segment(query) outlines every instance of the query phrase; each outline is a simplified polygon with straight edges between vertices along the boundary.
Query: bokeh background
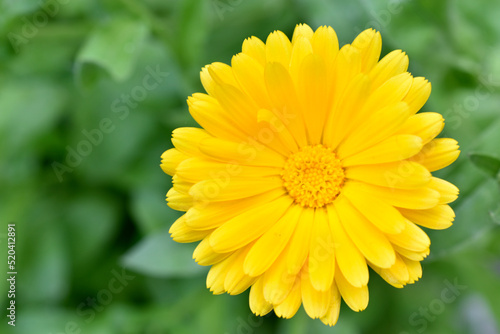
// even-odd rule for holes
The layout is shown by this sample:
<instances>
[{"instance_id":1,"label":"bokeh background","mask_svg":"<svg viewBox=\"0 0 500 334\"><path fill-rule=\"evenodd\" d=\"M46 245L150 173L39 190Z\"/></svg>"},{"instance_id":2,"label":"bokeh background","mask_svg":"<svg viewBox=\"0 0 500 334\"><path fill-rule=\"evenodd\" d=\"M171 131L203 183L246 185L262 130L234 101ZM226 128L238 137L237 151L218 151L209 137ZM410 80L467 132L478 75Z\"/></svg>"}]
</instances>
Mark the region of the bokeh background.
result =
<instances>
[{"instance_id":1,"label":"bokeh background","mask_svg":"<svg viewBox=\"0 0 500 334\"><path fill-rule=\"evenodd\" d=\"M475 333L499 333L500 303L500 198L498 173L500 160L500 2L491 0L393 1L261 0L112 0L94 1L72 0L5 0L0 3L0 246L0 277L7 277L7 224L15 222L17 231L16 328L7 325L7 279L0 279L0 333L156 333L349 333ZM215 61L230 63L231 56L241 51L241 42L252 34L264 40L276 28L291 36L295 24L303 22L313 26L330 25L336 30L341 44L347 43L368 26L381 30L384 46L383 55L396 48L408 52L412 74L429 78L434 90L423 110L441 112L448 122L442 135L458 139L463 153L455 164L436 174L458 185L462 196L453 204L457 217L454 226L444 231L431 232L431 256L423 262L423 279L403 289L394 289L372 273L370 283L370 302L367 310L356 314L343 304L338 324L333 329L307 317L302 308L292 320L277 319L272 313L262 319L252 316L248 306L248 291L238 296L213 296L205 287L206 268L195 265L190 256L195 245L176 244L169 239L168 228L180 214L167 207L164 198L172 183L159 167L161 153L171 147L170 134L175 127L196 125L187 113L186 97L202 89L199 79L200 67Z\"/></svg>"}]
</instances>

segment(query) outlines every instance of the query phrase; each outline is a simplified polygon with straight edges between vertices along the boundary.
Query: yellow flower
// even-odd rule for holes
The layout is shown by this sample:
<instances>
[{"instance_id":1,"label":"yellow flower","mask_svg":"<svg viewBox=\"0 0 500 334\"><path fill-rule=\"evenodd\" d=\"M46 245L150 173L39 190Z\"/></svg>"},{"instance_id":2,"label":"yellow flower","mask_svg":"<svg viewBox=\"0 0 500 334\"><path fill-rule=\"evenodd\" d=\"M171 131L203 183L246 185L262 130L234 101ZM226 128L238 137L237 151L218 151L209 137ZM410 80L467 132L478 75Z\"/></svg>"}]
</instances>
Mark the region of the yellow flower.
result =
<instances>
[{"instance_id":1,"label":"yellow flower","mask_svg":"<svg viewBox=\"0 0 500 334\"><path fill-rule=\"evenodd\" d=\"M453 223L454 212L447 204L457 199L458 189L449 182L434 177L429 173L451 164L459 155L457 141L446 138L433 139L442 131L445 122L439 113L417 113L429 97L432 85L424 78L412 76L408 71L408 56L398 49L379 60L381 49L381 35L372 29L362 32L352 43L339 49L336 33L331 27L320 27L314 33L308 25L296 26L291 42L281 31L272 32L264 43L254 36L245 40L241 52L232 58L231 66L215 62L201 70L201 81L208 94L196 93L188 99L190 113L202 128L179 128L173 131L173 147L162 155L162 169L173 178L173 188L166 194L169 207L187 212L173 224L170 231L174 240L180 242L201 241L194 252L194 258L200 265L211 266L206 284L214 294L239 294L250 287L250 308L256 315L264 315L273 310L279 317L291 318L302 304L308 315L333 326L338 318L341 298L354 312L366 309L368 302L368 266L390 284L399 288L420 278L422 273L420 262L429 254L430 239L418 225L433 229L445 229Z\"/></svg>"}]
</instances>

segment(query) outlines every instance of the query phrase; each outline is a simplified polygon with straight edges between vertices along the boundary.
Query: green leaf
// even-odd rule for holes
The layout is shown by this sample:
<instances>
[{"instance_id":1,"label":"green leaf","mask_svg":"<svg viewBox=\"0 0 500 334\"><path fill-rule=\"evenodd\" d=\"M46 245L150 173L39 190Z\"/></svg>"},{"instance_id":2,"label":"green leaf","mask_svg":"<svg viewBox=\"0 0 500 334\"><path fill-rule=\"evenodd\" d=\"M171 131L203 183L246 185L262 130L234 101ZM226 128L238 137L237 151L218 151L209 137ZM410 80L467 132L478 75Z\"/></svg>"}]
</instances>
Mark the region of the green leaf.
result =
<instances>
[{"instance_id":1,"label":"green leaf","mask_svg":"<svg viewBox=\"0 0 500 334\"><path fill-rule=\"evenodd\" d=\"M471 333L494 333L496 328L496 320L492 310L485 297L479 294L473 294L465 297L465 298L462 302L462 308L461 310L462 320ZM496 293L492 291L494 295Z\"/></svg>"},{"instance_id":2,"label":"green leaf","mask_svg":"<svg viewBox=\"0 0 500 334\"><path fill-rule=\"evenodd\" d=\"M491 218L495 223L500 225L500 208L499 206L496 210L492 211L490 211L490 216Z\"/></svg>"},{"instance_id":3,"label":"green leaf","mask_svg":"<svg viewBox=\"0 0 500 334\"><path fill-rule=\"evenodd\" d=\"M192 258L193 249L193 245L182 244L174 242L171 238L167 228L160 233L148 236L127 252L122 258L122 264L128 268L149 276L174 278L177 277L188 277L204 273L205 271L202 267L196 264Z\"/></svg>"},{"instance_id":4,"label":"green leaf","mask_svg":"<svg viewBox=\"0 0 500 334\"><path fill-rule=\"evenodd\" d=\"M206 17L206 10L205 1L195 0L182 1L182 6L180 15L179 32L180 38L178 39L180 43L179 57L182 62L188 67L198 64L204 40L209 32Z\"/></svg>"},{"instance_id":5,"label":"green leaf","mask_svg":"<svg viewBox=\"0 0 500 334\"><path fill-rule=\"evenodd\" d=\"M77 56L77 69L80 79L85 78L84 67L85 63L91 63L100 66L110 74L115 81L122 81L128 78L133 70L136 57L139 53L143 43L148 33L148 28L143 22L134 20L128 18L118 17L108 22L93 32Z\"/></svg>"},{"instance_id":6,"label":"green leaf","mask_svg":"<svg viewBox=\"0 0 500 334\"><path fill-rule=\"evenodd\" d=\"M19 221L16 225L17 256L20 260L17 261L18 265L18 270L21 275L18 276L18 285L23 287L22 292L17 299L22 303L27 305L39 303L54 304L62 301L69 292L69 259L65 241L66 237L62 229L57 224L41 217L40 213L47 212L41 207L35 210L38 214L33 214L33 220L27 221ZM56 207L50 201L45 205L50 205L53 210ZM36 216L40 217L40 221L35 223L34 220ZM22 244L17 240L24 238Z\"/></svg>"},{"instance_id":7,"label":"green leaf","mask_svg":"<svg viewBox=\"0 0 500 334\"><path fill-rule=\"evenodd\" d=\"M74 195L65 207L65 215L66 225L69 232L67 236L73 253L73 260L75 265L78 269L87 268L90 262L101 254L117 230L119 221L119 210L116 202L109 197L97 192L88 192L88 193Z\"/></svg>"},{"instance_id":8,"label":"green leaf","mask_svg":"<svg viewBox=\"0 0 500 334\"><path fill-rule=\"evenodd\" d=\"M0 327L0 331L5 334L10 333L44 333L48 334L71 333L77 333L82 332L74 309L65 309L61 307L53 307L42 304L34 306L26 304L25 308L19 308L18 313L16 316L16 327L14 327L12 331ZM4 326L12 328L11 326Z\"/></svg>"},{"instance_id":9,"label":"green leaf","mask_svg":"<svg viewBox=\"0 0 500 334\"><path fill-rule=\"evenodd\" d=\"M470 153L469 157L473 164L481 169L493 177L497 176L500 172L500 159L491 155L480 153Z\"/></svg>"},{"instance_id":10,"label":"green leaf","mask_svg":"<svg viewBox=\"0 0 500 334\"><path fill-rule=\"evenodd\" d=\"M0 150L3 152L9 151L16 152L24 148L37 140L39 136L50 131L55 125L63 109L62 107L66 97L63 92L59 87L49 80L34 79L29 81L21 81L11 77L2 77L2 86L0 90L0 104L2 112L0 114Z\"/></svg>"},{"instance_id":11,"label":"green leaf","mask_svg":"<svg viewBox=\"0 0 500 334\"><path fill-rule=\"evenodd\" d=\"M180 216L179 212L169 208L165 200L165 193L167 189L151 188L141 188L134 191L132 199L132 213L138 226L144 234L148 234L156 232L166 227L166 225L170 225ZM168 176L165 175L160 175L164 178Z\"/></svg>"},{"instance_id":12,"label":"green leaf","mask_svg":"<svg viewBox=\"0 0 500 334\"><path fill-rule=\"evenodd\" d=\"M338 322L333 329L331 327L324 324L318 319L311 319L302 308L290 319L286 319L280 320L279 325L278 334L307 334L311 333L320 334L334 333L347 334L356 334L360 333L359 328L355 322L345 314L343 313L352 312L346 308L341 309Z\"/></svg>"},{"instance_id":13,"label":"green leaf","mask_svg":"<svg viewBox=\"0 0 500 334\"><path fill-rule=\"evenodd\" d=\"M432 241L430 257L425 261L432 261L449 256L466 248L473 247L481 243L481 238L490 233L496 225L492 221L489 211L498 206L498 198L500 197L498 185L491 180L488 179L481 184L471 193L467 197L463 198L459 206L454 208L456 215L456 219L451 227L445 230L439 231L429 230L428 233Z\"/></svg>"},{"instance_id":14,"label":"green leaf","mask_svg":"<svg viewBox=\"0 0 500 334\"><path fill-rule=\"evenodd\" d=\"M4 25L7 21L13 18L30 12L36 10L38 6L37 2L28 0L18 0L14 1L0 1L0 26Z\"/></svg>"}]
</instances>

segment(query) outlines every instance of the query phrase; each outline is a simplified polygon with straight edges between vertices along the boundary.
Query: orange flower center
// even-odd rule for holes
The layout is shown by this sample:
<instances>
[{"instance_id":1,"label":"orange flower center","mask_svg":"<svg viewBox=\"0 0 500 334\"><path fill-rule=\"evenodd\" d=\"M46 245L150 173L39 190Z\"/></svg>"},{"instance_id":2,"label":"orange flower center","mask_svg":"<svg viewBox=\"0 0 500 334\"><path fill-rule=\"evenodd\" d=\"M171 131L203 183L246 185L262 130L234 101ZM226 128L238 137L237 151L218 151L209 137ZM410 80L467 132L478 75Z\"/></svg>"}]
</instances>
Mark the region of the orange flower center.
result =
<instances>
[{"instance_id":1,"label":"orange flower center","mask_svg":"<svg viewBox=\"0 0 500 334\"><path fill-rule=\"evenodd\" d=\"M284 185L289 194L296 202L304 207L319 208L331 203L339 194L345 179L344 171L338 158L331 148L324 147L323 145L317 145L313 146L308 146L293 154L289 157L281 173Z\"/></svg>"}]
</instances>

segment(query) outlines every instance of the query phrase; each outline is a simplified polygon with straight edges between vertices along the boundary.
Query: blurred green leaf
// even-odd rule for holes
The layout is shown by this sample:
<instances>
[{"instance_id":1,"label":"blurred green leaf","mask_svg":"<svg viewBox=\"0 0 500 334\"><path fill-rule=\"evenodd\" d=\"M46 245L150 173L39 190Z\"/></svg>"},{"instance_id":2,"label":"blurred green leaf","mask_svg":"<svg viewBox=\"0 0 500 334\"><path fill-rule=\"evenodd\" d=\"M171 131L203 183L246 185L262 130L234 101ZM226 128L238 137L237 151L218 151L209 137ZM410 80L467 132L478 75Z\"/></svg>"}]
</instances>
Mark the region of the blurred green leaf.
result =
<instances>
[{"instance_id":1,"label":"blurred green leaf","mask_svg":"<svg viewBox=\"0 0 500 334\"><path fill-rule=\"evenodd\" d=\"M72 198L65 208L65 219L67 223L69 245L73 252L74 265L78 269L87 267L91 261L104 252L106 246L113 236L118 226L119 220L119 213L116 201L101 193L97 192L91 192L93 193L79 194Z\"/></svg>"},{"instance_id":2,"label":"blurred green leaf","mask_svg":"<svg viewBox=\"0 0 500 334\"><path fill-rule=\"evenodd\" d=\"M498 333L498 328L492 311L484 297L479 294L471 294L462 301L461 312L462 317L460 323L464 325L467 329L468 333L474 334L477 333Z\"/></svg>"},{"instance_id":3,"label":"blurred green leaf","mask_svg":"<svg viewBox=\"0 0 500 334\"><path fill-rule=\"evenodd\" d=\"M4 24L7 20L11 19L15 16L25 14L38 8L38 4L36 2L28 0L0 0L0 26Z\"/></svg>"},{"instance_id":4,"label":"blurred green leaf","mask_svg":"<svg viewBox=\"0 0 500 334\"><path fill-rule=\"evenodd\" d=\"M306 313L302 307L291 319L280 321L278 334L311 334L309 333L320 334L334 333L343 334L357 334L361 331L355 327L353 322L346 321L345 317L346 315L341 312L352 312L346 308L341 308L339 319L334 328L325 325L317 319L313 320Z\"/></svg>"},{"instance_id":5,"label":"blurred green leaf","mask_svg":"<svg viewBox=\"0 0 500 334\"><path fill-rule=\"evenodd\" d=\"M498 224L500 225L500 207L499 207L495 210L490 212L490 215L493 221Z\"/></svg>"},{"instance_id":6,"label":"blurred green leaf","mask_svg":"<svg viewBox=\"0 0 500 334\"><path fill-rule=\"evenodd\" d=\"M492 43L499 40L500 34L500 25L497 20L491 18L500 16L500 3L487 0L480 0L472 2L465 0L458 0L452 4L448 3L449 24L454 28L449 30L455 43L463 53L468 53L474 56L480 62L484 60L484 56L491 47Z\"/></svg>"},{"instance_id":7,"label":"blurred green leaf","mask_svg":"<svg viewBox=\"0 0 500 334\"><path fill-rule=\"evenodd\" d=\"M429 260L435 260L441 258L447 257L465 248L476 245L484 235L490 233L492 229L496 226L492 221L489 212L498 206L498 200L500 197L500 192L497 184L488 179L476 187L467 197L462 199L459 206L455 208L456 218L452 226L446 230L438 231L429 230L428 233L432 241Z\"/></svg>"},{"instance_id":8,"label":"blurred green leaf","mask_svg":"<svg viewBox=\"0 0 500 334\"><path fill-rule=\"evenodd\" d=\"M132 200L132 213L141 231L145 234L156 232L172 224L176 219L180 217L180 212L170 209L167 205L165 199L165 191L160 190L158 191L153 188L145 188L143 189L139 189L134 192Z\"/></svg>"},{"instance_id":9,"label":"blurred green leaf","mask_svg":"<svg viewBox=\"0 0 500 334\"><path fill-rule=\"evenodd\" d=\"M150 276L171 278L176 277L187 277L202 274L206 271L203 267L196 264L192 257L194 247L190 244L182 244L174 242L171 238L167 228L160 233L149 235L131 249L123 256L121 261L124 266L130 269Z\"/></svg>"},{"instance_id":10,"label":"blurred green leaf","mask_svg":"<svg viewBox=\"0 0 500 334\"><path fill-rule=\"evenodd\" d=\"M79 326L77 320L74 310L70 310L60 307L39 307L28 306L19 309L16 315L16 326L14 327L9 326L1 327L6 321L0 325L0 331L3 333L11 333L15 334L20 333L39 333L50 334L73 333L78 333Z\"/></svg>"},{"instance_id":11,"label":"blurred green leaf","mask_svg":"<svg viewBox=\"0 0 500 334\"><path fill-rule=\"evenodd\" d=\"M155 127L154 119L139 110L128 109L127 116L122 119L121 115L107 109L110 107L106 106L98 112L104 114L100 119L96 117L89 121L84 120L78 125L77 130L73 134L73 141L69 144L73 149L78 150L78 146L81 142L85 141L89 142L87 137L81 133L84 129L89 132L101 131L102 140L100 136L96 144L92 144L90 153L85 156L82 153L82 164L74 169L80 172L87 178L95 182L105 182L114 181L118 182L131 173L130 169L134 161L145 159L144 156L150 153L148 149L148 138ZM159 154L157 153L154 160L150 160L150 167L155 168L153 164L157 164ZM104 132L101 125L104 120L109 124ZM141 179L142 184L147 180Z\"/></svg>"},{"instance_id":12,"label":"blurred green leaf","mask_svg":"<svg viewBox=\"0 0 500 334\"><path fill-rule=\"evenodd\" d=\"M500 159L494 156L488 154L478 153L470 153L469 157L473 164L479 168L484 171L489 175L493 177L497 176L500 172Z\"/></svg>"},{"instance_id":13,"label":"blurred green leaf","mask_svg":"<svg viewBox=\"0 0 500 334\"><path fill-rule=\"evenodd\" d=\"M93 63L101 67L105 70L117 81L122 81L128 78L132 72L135 60L141 49L143 43L148 33L148 28L143 22L122 17L115 17L96 30L91 34L83 47L80 51L77 57L77 69L81 79L85 63Z\"/></svg>"},{"instance_id":14,"label":"blurred green leaf","mask_svg":"<svg viewBox=\"0 0 500 334\"><path fill-rule=\"evenodd\" d=\"M17 233L18 239L23 239L25 248L22 252L18 250L18 257L24 260L18 262L19 272L23 274L18 276L18 280L19 286L22 286L22 293L19 294L18 300L27 304L36 303L54 304L64 299L69 291L69 258L65 241L65 237L62 230L57 227L55 223L46 221L41 223L17 222L19 232ZM26 224L30 224L29 228Z\"/></svg>"},{"instance_id":15,"label":"blurred green leaf","mask_svg":"<svg viewBox=\"0 0 500 334\"><path fill-rule=\"evenodd\" d=\"M0 149L2 152L19 150L29 143L33 142L42 134L50 130L54 127L59 116L63 110L62 107L65 100L64 92L50 80L43 80L37 79L29 81L22 81L11 78L2 78L0 93L0 104L2 112L0 114ZM8 81L8 86L4 80Z\"/></svg>"},{"instance_id":16,"label":"blurred green leaf","mask_svg":"<svg viewBox=\"0 0 500 334\"><path fill-rule=\"evenodd\" d=\"M180 60L187 66L191 66L198 62L200 55L200 50L208 32L205 12L207 9L205 5L207 1L199 0L187 0L182 2L181 14L180 18L179 29L180 38L178 40L180 43Z\"/></svg>"},{"instance_id":17,"label":"blurred green leaf","mask_svg":"<svg viewBox=\"0 0 500 334\"><path fill-rule=\"evenodd\" d=\"M497 152L498 141L500 143L500 119L497 117L491 117L487 123L492 124L486 128L476 126L477 118L465 120L453 133L458 133L452 137L458 140L462 153L456 162L443 170L432 173L438 177L443 177L459 187L460 191L460 197L451 205L455 208L459 207L462 201L464 201L485 182L485 174L468 161L467 156L468 152ZM483 113L484 109L479 111Z\"/></svg>"}]
</instances>

